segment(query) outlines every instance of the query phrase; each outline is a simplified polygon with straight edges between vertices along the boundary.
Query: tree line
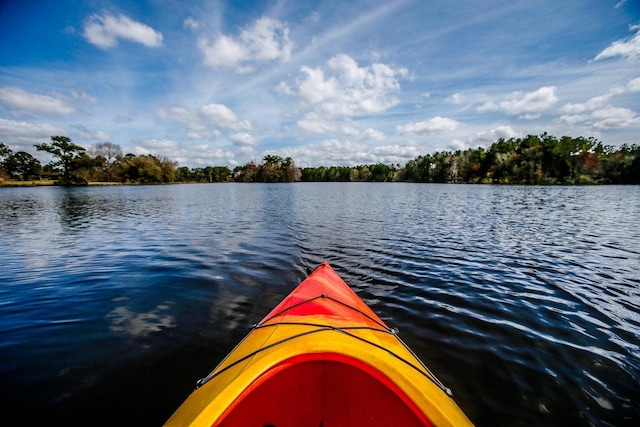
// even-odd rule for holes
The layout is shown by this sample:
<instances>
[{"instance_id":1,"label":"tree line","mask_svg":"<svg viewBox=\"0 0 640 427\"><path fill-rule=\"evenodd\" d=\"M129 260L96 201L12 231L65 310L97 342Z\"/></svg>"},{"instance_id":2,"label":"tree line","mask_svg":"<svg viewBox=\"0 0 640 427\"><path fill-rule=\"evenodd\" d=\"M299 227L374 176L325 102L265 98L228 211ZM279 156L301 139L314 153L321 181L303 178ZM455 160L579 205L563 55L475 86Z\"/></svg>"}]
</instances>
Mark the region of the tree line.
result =
<instances>
[{"instance_id":1,"label":"tree line","mask_svg":"<svg viewBox=\"0 0 640 427\"><path fill-rule=\"evenodd\" d=\"M540 135L529 135L523 138L499 139L487 149L479 148L446 152L440 152L430 155L419 156L406 164L399 177L402 181L452 183L536 184L540 185L559 184L640 184L640 146L625 144L618 148L606 145L593 138L563 136L559 139L544 132Z\"/></svg>"},{"instance_id":2,"label":"tree line","mask_svg":"<svg viewBox=\"0 0 640 427\"><path fill-rule=\"evenodd\" d=\"M11 179L17 180L50 179L61 185L85 185L89 182L154 183L168 183L175 182L177 167L177 163L167 158L153 155L145 155L123 154L120 145L109 142L97 144L89 150L72 142L70 138L63 136L51 136L51 143L35 144L36 150L50 153L54 159L44 166L30 154L23 151L14 152L7 146L0 141L0 173Z\"/></svg>"},{"instance_id":3,"label":"tree line","mask_svg":"<svg viewBox=\"0 0 640 427\"><path fill-rule=\"evenodd\" d=\"M530 184L548 185L553 184L640 184L640 146L625 144L619 147L608 146L593 138L564 136L560 138L544 133L521 138L499 139L486 149L481 147L454 151L443 151L419 156L402 165L375 164L354 166L329 166L298 168L291 157L284 158L276 155L265 155L261 164L253 161L232 170L225 166L211 166L194 168L178 167L178 163L163 156L124 154L118 144L107 142L97 144L89 150L72 142L69 137L52 135L50 143L35 144L36 150L50 153L54 159L44 166L30 154L23 151L15 152L0 141L0 177L16 180L50 179L61 185L82 185L91 182L115 182L128 184L241 182L381 182L466 183Z\"/></svg>"}]
</instances>

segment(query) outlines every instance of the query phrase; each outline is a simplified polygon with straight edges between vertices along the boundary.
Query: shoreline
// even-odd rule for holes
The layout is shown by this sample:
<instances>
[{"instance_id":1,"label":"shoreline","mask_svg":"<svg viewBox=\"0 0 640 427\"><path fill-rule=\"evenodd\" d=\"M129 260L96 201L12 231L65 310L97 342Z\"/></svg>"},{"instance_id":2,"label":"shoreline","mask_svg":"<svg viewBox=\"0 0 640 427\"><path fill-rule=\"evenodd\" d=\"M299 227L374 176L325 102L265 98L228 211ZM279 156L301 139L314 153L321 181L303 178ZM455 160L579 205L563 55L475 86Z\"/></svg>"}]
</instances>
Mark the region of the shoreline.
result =
<instances>
[{"instance_id":1,"label":"shoreline","mask_svg":"<svg viewBox=\"0 0 640 427\"><path fill-rule=\"evenodd\" d=\"M53 180L28 180L24 181L12 180L0 180L0 187L26 187L49 186L60 186ZM117 182L90 182L83 186L108 186L129 185Z\"/></svg>"},{"instance_id":2,"label":"shoreline","mask_svg":"<svg viewBox=\"0 0 640 427\"><path fill-rule=\"evenodd\" d=\"M545 187L566 186L583 186L587 187L598 186L631 186L639 184L594 183L560 183L530 184L499 182L489 182L467 183L463 182L451 183L416 182L410 181L391 181L390 183L432 184L441 184L445 185L450 184L458 185L519 186L541 186ZM64 185L57 184L52 180L29 180L25 181L5 180L0 180L0 188L18 188L41 187L65 187ZM192 182L152 183L132 183L110 182L99 182L90 182L84 185L69 185L66 187L110 186L133 186L156 185L207 184L218 184L233 183L233 181L229 182L216 182L212 183ZM361 181L299 181L288 184L303 183L307 182L314 183L331 183L335 182L348 183L364 183ZM378 184L384 182L374 182ZM253 184L251 183L241 183L244 184Z\"/></svg>"}]
</instances>

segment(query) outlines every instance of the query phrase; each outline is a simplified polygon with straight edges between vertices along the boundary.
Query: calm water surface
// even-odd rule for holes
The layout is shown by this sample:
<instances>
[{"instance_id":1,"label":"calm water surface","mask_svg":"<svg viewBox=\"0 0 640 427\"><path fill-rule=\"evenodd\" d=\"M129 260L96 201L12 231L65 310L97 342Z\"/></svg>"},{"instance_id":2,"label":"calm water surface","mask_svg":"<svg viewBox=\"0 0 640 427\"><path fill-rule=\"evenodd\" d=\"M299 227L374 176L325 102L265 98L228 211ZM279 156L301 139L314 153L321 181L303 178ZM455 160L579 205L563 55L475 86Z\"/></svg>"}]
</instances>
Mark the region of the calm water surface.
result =
<instances>
[{"instance_id":1,"label":"calm water surface","mask_svg":"<svg viewBox=\"0 0 640 427\"><path fill-rule=\"evenodd\" d=\"M194 388L196 380L206 375L249 329L306 276L308 270L325 259L388 324L400 328L400 335L454 393L454 398L477 426L526 426L636 426L640 419L640 187L524 187L388 184L321 184L281 185L240 184L67 188L0 188L0 411L30 424L44 422L71 425L121 425L160 426Z\"/></svg>"}]
</instances>

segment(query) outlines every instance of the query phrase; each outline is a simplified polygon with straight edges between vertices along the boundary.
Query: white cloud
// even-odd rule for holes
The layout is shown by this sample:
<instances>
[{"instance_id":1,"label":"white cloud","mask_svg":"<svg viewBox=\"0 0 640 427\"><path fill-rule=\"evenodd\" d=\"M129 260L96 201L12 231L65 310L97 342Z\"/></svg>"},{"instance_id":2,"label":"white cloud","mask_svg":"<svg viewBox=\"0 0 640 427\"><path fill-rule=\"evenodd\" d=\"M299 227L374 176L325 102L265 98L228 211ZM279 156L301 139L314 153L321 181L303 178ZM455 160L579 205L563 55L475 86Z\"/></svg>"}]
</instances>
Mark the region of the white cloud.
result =
<instances>
[{"instance_id":1,"label":"white cloud","mask_svg":"<svg viewBox=\"0 0 640 427\"><path fill-rule=\"evenodd\" d=\"M288 26L274 19L264 17L257 20L255 24L252 28L241 33L241 39L252 53L256 60L273 60L280 59L285 61L290 59L293 45L288 36L289 32Z\"/></svg>"},{"instance_id":2,"label":"white cloud","mask_svg":"<svg viewBox=\"0 0 640 427\"><path fill-rule=\"evenodd\" d=\"M259 145L259 141L251 135L247 133L236 133L229 135L229 140L233 145L244 146L255 146Z\"/></svg>"},{"instance_id":3,"label":"white cloud","mask_svg":"<svg viewBox=\"0 0 640 427\"><path fill-rule=\"evenodd\" d=\"M355 142L348 140L331 139L320 142L320 148L324 153L323 157L327 163L325 163L326 166L335 165L343 165L348 164L353 165L358 164L371 163L375 158L367 144Z\"/></svg>"},{"instance_id":4,"label":"white cloud","mask_svg":"<svg viewBox=\"0 0 640 427\"><path fill-rule=\"evenodd\" d=\"M609 129L626 127L633 123L638 121L638 117L634 111L624 108L618 108L611 107L595 111L590 115L595 121L592 126L597 129Z\"/></svg>"},{"instance_id":5,"label":"white cloud","mask_svg":"<svg viewBox=\"0 0 640 427\"><path fill-rule=\"evenodd\" d=\"M567 104L562 107L561 111L568 114L560 115L560 120L565 123L570 125L583 124L588 124L595 129L608 129L625 127L637 120L636 114L631 110L624 108L616 108L608 104L612 97L628 92L635 92L640 91L640 77L629 81L626 87L619 86L608 90L604 95L595 96L583 103Z\"/></svg>"},{"instance_id":6,"label":"white cloud","mask_svg":"<svg viewBox=\"0 0 640 427\"><path fill-rule=\"evenodd\" d=\"M230 66L249 59L249 51L245 46L229 37L222 35L211 46L204 38L198 39L198 46L204 56L204 63L207 65L214 66L225 65Z\"/></svg>"},{"instance_id":7,"label":"white cloud","mask_svg":"<svg viewBox=\"0 0 640 427\"><path fill-rule=\"evenodd\" d=\"M385 139L386 137L385 133L371 128L367 128L359 137L363 140L380 141Z\"/></svg>"},{"instance_id":8,"label":"white cloud","mask_svg":"<svg viewBox=\"0 0 640 427\"><path fill-rule=\"evenodd\" d=\"M526 120L533 120L537 119L541 117L541 114L539 113L527 113L519 116L517 116L521 119Z\"/></svg>"},{"instance_id":9,"label":"white cloud","mask_svg":"<svg viewBox=\"0 0 640 427\"><path fill-rule=\"evenodd\" d=\"M336 123L333 121L321 119L316 112L309 112L298 121L298 126L302 129L308 132L314 133L321 134L332 132L336 130Z\"/></svg>"},{"instance_id":10,"label":"white cloud","mask_svg":"<svg viewBox=\"0 0 640 427\"><path fill-rule=\"evenodd\" d=\"M510 127L512 126L504 125L506 126L498 126L488 131L479 132L478 134L471 138L470 142L478 144L483 143L492 143L501 138L506 139L514 138L520 135Z\"/></svg>"},{"instance_id":11,"label":"white cloud","mask_svg":"<svg viewBox=\"0 0 640 427\"><path fill-rule=\"evenodd\" d=\"M236 66L249 61L264 61L281 60L286 61L290 59L293 44L289 38L289 30L288 26L273 18L262 17L251 26L243 29L237 38L225 35L220 35L211 43L204 38L198 39L198 46L204 56L204 64L214 67L223 66ZM246 71L246 66L239 69Z\"/></svg>"},{"instance_id":12,"label":"white cloud","mask_svg":"<svg viewBox=\"0 0 640 427\"><path fill-rule=\"evenodd\" d=\"M185 150L180 143L172 139L167 139L150 138L146 139L137 139L132 141L135 145L127 148L127 151L136 155L148 155L161 156L165 157L171 161L179 161L180 155L185 154ZM192 154L189 152L188 155ZM189 151L191 150L189 146Z\"/></svg>"},{"instance_id":13,"label":"white cloud","mask_svg":"<svg viewBox=\"0 0 640 427\"><path fill-rule=\"evenodd\" d=\"M619 108L608 106L608 107L596 110L588 114L561 115L560 119L563 123L571 125L582 125L589 126L593 129L600 130L624 128L640 121L640 119L634 111L626 108Z\"/></svg>"},{"instance_id":14,"label":"white cloud","mask_svg":"<svg viewBox=\"0 0 640 427\"><path fill-rule=\"evenodd\" d=\"M423 153L417 146L396 144L377 146L371 146L363 142L356 142L351 140L329 139L321 142L318 146L310 145L288 149L284 151L284 155L291 156L299 166L304 167L312 165L317 166L349 166L366 165L379 163L388 164L403 164Z\"/></svg>"},{"instance_id":15,"label":"white cloud","mask_svg":"<svg viewBox=\"0 0 640 427\"><path fill-rule=\"evenodd\" d=\"M240 146L237 150L238 153L246 157L253 158L257 157L256 156L256 152L253 146Z\"/></svg>"},{"instance_id":16,"label":"white cloud","mask_svg":"<svg viewBox=\"0 0 640 427\"><path fill-rule=\"evenodd\" d=\"M464 141L456 139L455 139L446 147L451 151L464 150L468 148L469 148L469 144Z\"/></svg>"},{"instance_id":17,"label":"white cloud","mask_svg":"<svg viewBox=\"0 0 640 427\"><path fill-rule=\"evenodd\" d=\"M292 157L299 167L317 166L349 166L366 165L378 163L389 164L404 164L409 160L423 153L415 146L397 144L381 146L372 146L363 142L355 142L348 139L344 140L335 138L324 140L318 145L310 145L286 148L278 151L278 155Z\"/></svg>"},{"instance_id":18,"label":"white cloud","mask_svg":"<svg viewBox=\"0 0 640 427\"><path fill-rule=\"evenodd\" d=\"M339 85L337 81L334 77L325 80L323 71L318 68L313 69L305 66L300 70L306 74L306 78L298 81L299 89L300 94L304 101L310 104L317 104L337 96L339 89Z\"/></svg>"},{"instance_id":19,"label":"white cloud","mask_svg":"<svg viewBox=\"0 0 640 427\"><path fill-rule=\"evenodd\" d=\"M363 130L359 127L358 123L348 118L343 120L327 119L313 111L304 115L297 123L299 128L304 131L309 133L323 135L340 135L344 137L353 138L363 141L380 141L386 139L385 133L376 129L370 128Z\"/></svg>"},{"instance_id":20,"label":"white cloud","mask_svg":"<svg viewBox=\"0 0 640 427\"><path fill-rule=\"evenodd\" d=\"M221 135L220 131L216 130L201 130L203 131L195 130L187 130L187 137L192 140L196 140L215 139Z\"/></svg>"},{"instance_id":21,"label":"white cloud","mask_svg":"<svg viewBox=\"0 0 640 427\"><path fill-rule=\"evenodd\" d=\"M195 127L200 124L196 110L182 107L172 107L168 109L161 108L157 110L156 114L160 119L167 120L172 120L182 122L189 125L189 127Z\"/></svg>"},{"instance_id":22,"label":"white cloud","mask_svg":"<svg viewBox=\"0 0 640 427\"><path fill-rule=\"evenodd\" d=\"M92 142L101 141L105 142L110 140L109 136L105 133L101 131L92 131L83 125L71 125L71 127L75 129L78 133L78 137L83 140L88 140Z\"/></svg>"},{"instance_id":23,"label":"white cloud","mask_svg":"<svg viewBox=\"0 0 640 427\"><path fill-rule=\"evenodd\" d=\"M172 107L168 109L162 108L158 109L156 113L157 117L162 120L169 120L179 122L185 125L190 132L189 134L191 139L201 139L212 136L217 136L217 132L210 127L218 127L237 131L244 130L252 130L252 125L248 120L242 119L230 109L222 104L207 104L198 109L181 107Z\"/></svg>"},{"instance_id":24,"label":"white cloud","mask_svg":"<svg viewBox=\"0 0 640 427\"><path fill-rule=\"evenodd\" d=\"M178 150L179 156L174 159L179 162L180 165L188 165L191 167L201 167L224 164L225 165L237 165L238 163L235 159L235 155L234 151L217 147L213 147L207 144L200 144L198 145L190 145L187 147L182 147L179 152Z\"/></svg>"},{"instance_id":25,"label":"white cloud","mask_svg":"<svg viewBox=\"0 0 640 427\"><path fill-rule=\"evenodd\" d=\"M220 104L210 104L203 106L200 110L201 116L206 118L211 123L226 128L234 130L250 130L252 126L249 121L241 119L230 109L224 105Z\"/></svg>"},{"instance_id":26,"label":"white cloud","mask_svg":"<svg viewBox=\"0 0 640 427\"><path fill-rule=\"evenodd\" d=\"M74 107L64 100L50 96L37 94L25 91L19 88L11 86L0 87L0 102L8 109L18 109L38 114L51 116L56 115L67 115L76 111Z\"/></svg>"},{"instance_id":27,"label":"white cloud","mask_svg":"<svg viewBox=\"0 0 640 427\"><path fill-rule=\"evenodd\" d=\"M588 121L590 116L587 114L569 114L565 115L561 115L559 119L562 122L569 125L574 125L586 122Z\"/></svg>"},{"instance_id":28,"label":"white cloud","mask_svg":"<svg viewBox=\"0 0 640 427\"><path fill-rule=\"evenodd\" d=\"M465 96L461 93L457 92L459 93L455 93L448 97L447 100L453 104L460 104L465 101Z\"/></svg>"},{"instance_id":29,"label":"white cloud","mask_svg":"<svg viewBox=\"0 0 640 427\"><path fill-rule=\"evenodd\" d=\"M632 92L636 92L640 91L640 77L633 79L628 83L627 88Z\"/></svg>"},{"instance_id":30,"label":"white cloud","mask_svg":"<svg viewBox=\"0 0 640 427\"><path fill-rule=\"evenodd\" d=\"M573 114L578 114L583 112L592 110L604 107L609 101L613 93L609 93L604 95L594 97L590 99L584 103L572 103L564 105L561 110L563 112Z\"/></svg>"},{"instance_id":31,"label":"white cloud","mask_svg":"<svg viewBox=\"0 0 640 427\"><path fill-rule=\"evenodd\" d=\"M501 138L506 139L514 138L520 135L510 127L512 126L505 125L503 126L498 126L487 131L482 131L468 138L466 141L457 139L452 141L448 148L455 151L459 149L461 150L481 146L489 146L497 140Z\"/></svg>"},{"instance_id":32,"label":"white cloud","mask_svg":"<svg viewBox=\"0 0 640 427\"><path fill-rule=\"evenodd\" d=\"M21 151L25 151L33 153L34 149L33 145L38 143L47 142L52 135L67 135L65 130L50 124L42 124L23 122L19 122L0 118L0 135L2 135L2 141L10 147L14 152Z\"/></svg>"},{"instance_id":33,"label":"white cloud","mask_svg":"<svg viewBox=\"0 0 640 427\"><path fill-rule=\"evenodd\" d=\"M160 139L155 139L147 139L142 142L143 147L154 153L160 153L171 152L175 150L179 147L178 143L172 140Z\"/></svg>"},{"instance_id":34,"label":"white cloud","mask_svg":"<svg viewBox=\"0 0 640 427\"><path fill-rule=\"evenodd\" d=\"M414 146L407 146L396 144L392 145L380 146L374 148L374 153L387 159L393 158L394 159L403 159L405 162L418 156L424 154L418 147ZM398 163L398 161L394 161L391 163Z\"/></svg>"},{"instance_id":35,"label":"white cloud","mask_svg":"<svg viewBox=\"0 0 640 427\"><path fill-rule=\"evenodd\" d=\"M331 150L340 151L356 152L357 151L367 151L367 145L363 143L357 143L350 141L344 141L336 139L323 140L320 145L323 149L331 151Z\"/></svg>"},{"instance_id":36,"label":"white cloud","mask_svg":"<svg viewBox=\"0 0 640 427\"><path fill-rule=\"evenodd\" d=\"M280 82L276 87L276 92L282 95L289 96L293 95L295 94L292 88L285 82Z\"/></svg>"},{"instance_id":37,"label":"white cloud","mask_svg":"<svg viewBox=\"0 0 640 427\"><path fill-rule=\"evenodd\" d=\"M163 35L146 25L135 21L124 15L114 16L106 12L104 15L93 15L85 21L84 36L89 42L101 48L108 48L116 46L119 38L143 44L148 47L158 47L162 45Z\"/></svg>"},{"instance_id":38,"label":"white cloud","mask_svg":"<svg viewBox=\"0 0 640 427\"><path fill-rule=\"evenodd\" d=\"M386 64L376 63L361 68L354 59L344 54L339 54L327 61L327 77L321 68L302 67L301 71L305 75L297 79L298 91L305 104L315 106L318 112L328 117L344 116L345 117L362 116L384 112L400 102L395 95L400 89L400 84L398 78L405 77L408 73L405 68L394 69Z\"/></svg>"},{"instance_id":39,"label":"white cloud","mask_svg":"<svg viewBox=\"0 0 640 427\"><path fill-rule=\"evenodd\" d=\"M408 134L421 135L446 133L454 131L459 128L460 123L452 119L438 116L424 121L411 123L404 125L400 125L396 126L396 131L402 135Z\"/></svg>"},{"instance_id":40,"label":"white cloud","mask_svg":"<svg viewBox=\"0 0 640 427\"><path fill-rule=\"evenodd\" d=\"M477 108L478 112L491 111L502 111L511 115L517 115L529 113L538 113L547 109L557 102L558 98L555 92L557 87L553 86L546 86L532 92L523 92L519 91L513 92L506 96L504 100L498 103L490 101Z\"/></svg>"},{"instance_id":41,"label":"white cloud","mask_svg":"<svg viewBox=\"0 0 640 427\"><path fill-rule=\"evenodd\" d=\"M598 54L595 58L597 60L619 56L630 58L634 58L640 56L640 28L637 26L630 28L639 30L634 35L626 39L619 40L614 42L608 47Z\"/></svg>"},{"instance_id":42,"label":"white cloud","mask_svg":"<svg viewBox=\"0 0 640 427\"><path fill-rule=\"evenodd\" d=\"M183 24L184 28L188 28L195 31L196 30L200 28L200 23L192 17L190 16L183 21Z\"/></svg>"}]
</instances>

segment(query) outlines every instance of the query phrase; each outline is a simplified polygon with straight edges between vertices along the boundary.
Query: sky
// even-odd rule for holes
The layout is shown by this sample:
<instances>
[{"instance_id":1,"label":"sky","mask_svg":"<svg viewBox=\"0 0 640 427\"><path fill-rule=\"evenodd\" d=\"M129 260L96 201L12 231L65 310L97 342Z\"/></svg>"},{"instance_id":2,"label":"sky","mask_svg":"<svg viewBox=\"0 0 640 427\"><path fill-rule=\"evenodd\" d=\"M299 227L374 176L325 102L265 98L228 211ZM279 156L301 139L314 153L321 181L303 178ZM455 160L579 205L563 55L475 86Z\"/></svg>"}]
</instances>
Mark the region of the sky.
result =
<instances>
[{"instance_id":1,"label":"sky","mask_svg":"<svg viewBox=\"0 0 640 427\"><path fill-rule=\"evenodd\" d=\"M25 151L47 164L49 154L35 151L34 144L48 142L53 135L67 136L90 152L98 143L111 142L120 146L124 153L161 155L187 167L224 166L233 167L252 161L261 163L265 155L290 156L299 167L346 166L380 163L404 166L411 158L436 152L489 146L498 139L543 134L593 137L611 146L640 143L640 0L282 0L278 1L180 0L0 0L0 140L15 152Z\"/></svg>"}]
</instances>

